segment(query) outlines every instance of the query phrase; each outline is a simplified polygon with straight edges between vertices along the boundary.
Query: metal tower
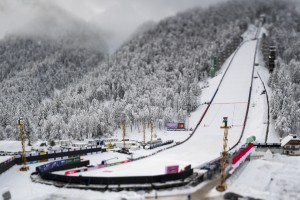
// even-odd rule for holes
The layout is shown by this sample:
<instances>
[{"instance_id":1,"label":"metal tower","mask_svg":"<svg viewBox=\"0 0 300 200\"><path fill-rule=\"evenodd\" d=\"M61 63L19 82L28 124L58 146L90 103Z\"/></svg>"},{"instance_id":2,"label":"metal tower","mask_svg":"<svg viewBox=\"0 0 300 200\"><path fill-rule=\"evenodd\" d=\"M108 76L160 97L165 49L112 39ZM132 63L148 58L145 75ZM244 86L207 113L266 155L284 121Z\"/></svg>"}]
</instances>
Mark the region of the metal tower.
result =
<instances>
[{"instance_id":1,"label":"metal tower","mask_svg":"<svg viewBox=\"0 0 300 200\"><path fill-rule=\"evenodd\" d=\"M122 120L121 125L123 133L123 149L127 148L126 147L125 141L126 131L126 124L125 120Z\"/></svg>"},{"instance_id":2,"label":"metal tower","mask_svg":"<svg viewBox=\"0 0 300 200\"><path fill-rule=\"evenodd\" d=\"M25 144L24 131L25 123L24 125L23 120L24 119L20 118L19 117L17 126L20 127L20 135L22 147L22 157L23 165L20 169L20 171L26 171L30 169L28 168L30 167L26 166L26 155Z\"/></svg>"},{"instance_id":3,"label":"metal tower","mask_svg":"<svg viewBox=\"0 0 300 200\"><path fill-rule=\"evenodd\" d=\"M219 185L217 185L216 190L220 192L222 192L226 190L227 188L227 186L225 182L226 174L226 154L227 144L228 138L227 140L228 133L228 129L229 129L232 127L227 125L228 119L228 117L223 117L223 126L219 127L222 129L224 129L223 147L223 149L221 163L221 181Z\"/></svg>"}]
</instances>

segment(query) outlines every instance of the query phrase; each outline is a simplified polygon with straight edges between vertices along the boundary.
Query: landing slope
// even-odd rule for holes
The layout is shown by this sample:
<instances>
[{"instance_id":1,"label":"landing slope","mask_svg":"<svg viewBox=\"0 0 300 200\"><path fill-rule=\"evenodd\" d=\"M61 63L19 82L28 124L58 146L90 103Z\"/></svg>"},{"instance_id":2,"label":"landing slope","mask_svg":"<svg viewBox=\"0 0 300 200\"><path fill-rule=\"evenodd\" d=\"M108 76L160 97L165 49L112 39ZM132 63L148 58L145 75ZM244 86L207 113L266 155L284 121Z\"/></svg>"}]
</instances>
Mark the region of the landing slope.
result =
<instances>
[{"instance_id":1,"label":"landing slope","mask_svg":"<svg viewBox=\"0 0 300 200\"><path fill-rule=\"evenodd\" d=\"M160 153L149 158L123 165L112 167L109 170L105 169L83 173L84 176L123 176L156 175L165 173L165 166L172 165L179 165L181 169L188 164L192 164L192 168L198 166L219 156L222 149L223 136L223 132L220 128L221 123L224 116L229 117L229 125L233 126L230 130L228 145L231 146L237 142L241 134L243 121L245 117L248 99L252 76L252 72L256 46L257 41L248 41L241 46L233 60L226 74L215 98L205 117L193 136L186 142L178 146Z\"/></svg>"}]
</instances>

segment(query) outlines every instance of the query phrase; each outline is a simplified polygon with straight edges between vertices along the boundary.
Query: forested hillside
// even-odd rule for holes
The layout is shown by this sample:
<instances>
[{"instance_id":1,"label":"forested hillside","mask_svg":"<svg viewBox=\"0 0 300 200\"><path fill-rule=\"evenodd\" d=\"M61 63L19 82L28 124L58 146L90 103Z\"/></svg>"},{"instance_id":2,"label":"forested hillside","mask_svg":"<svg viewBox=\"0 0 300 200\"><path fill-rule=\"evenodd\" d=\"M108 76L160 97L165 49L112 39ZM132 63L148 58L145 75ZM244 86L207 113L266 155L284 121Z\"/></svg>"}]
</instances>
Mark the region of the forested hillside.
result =
<instances>
[{"instance_id":1,"label":"forested hillside","mask_svg":"<svg viewBox=\"0 0 300 200\"><path fill-rule=\"evenodd\" d=\"M53 98L42 102L38 108L34 110L34 115L30 119L32 127L31 138L69 138L82 139L88 137L99 137L104 134L112 132L118 128L121 120L126 120L129 130L133 127L141 128L142 122L153 120L156 127L162 127L166 122L177 121L184 121L190 112L196 109L199 104L198 100L201 94L201 89L198 85L198 81L204 81L207 74L210 56L227 51L233 41L239 39L241 34L246 30L248 24L253 22L262 13L271 14L273 10L285 10L286 6L280 1L274 1L266 2L262 0L253 1L231 1L205 10L199 9L194 9L163 20L146 32L137 36L125 44L95 70L87 75L77 84L57 93Z\"/></svg>"},{"instance_id":2,"label":"forested hillside","mask_svg":"<svg viewBox=\"0 0 300 200\"><path fill-rule=\"evenodd\" d=\"M0 124L0 132L7 134L6 137L11 138L16 130L15 125L17 117L23 116L26 120L28 125L27 130L31 127L30 118L34 117L35 110L45 98L52 98L56 90L60 90L72 83L77 81L85 74L93 68L97 66L104 56L100 50L90 49L76 44L76 38L67 37L69 39L63 38L58 40L54 40L45 38L26 38L18 36L10 36L0 41L0 65L1 69L0 90ZM68 43L72 43L71 47Z\"/></svg>"},{"instance_id":3,"label":"forested hillside","mask_svg":"<svg viewBox=\"0 0 300 200\"><path fill-rule=\"evenodd\" d=\"M117 50L111 57L104 60L105 45L99 33L89 26L70 20L58 36L54 34L63 23L54 23L55 27L54 33L49 29L50 34L37 34L33 31L26 31L21 34L10 34L0 40L0 138L18 139L18 131L15 126L16 120L20 116L25 118L27 126L26 131L27 135L31 140L55 138L68 138L81 139L89 137L99 137L104 134L111 133L119 127L120 121L126 120L129 130L134 127L141 130L143 122L153 121L156 127L163 127L166 122L184 122L187 116L198 107L201 96L201 89L198 83L206 80L210 56L229 55L233 50L233 43L241 41L240 37L250 23L254 23L260 14L264 13L272 18L270 28L270 38L279 48L278 66L273 73L270 83L274 93L274 100L272 104L272 115L281 134L299 130L299 70L297 48L299 32L299 15L289 3L278 0L267 1L259 0L252 1L230 1L205 10L199 9L193 9L161 21L144 32L136 31L136 35ZM45 23L49 19L49 15L46 21L40 20L43 28L39 25L35 25L45 32ZM55 21L60 22L59 18Z\"/></svg>"},{"instance_id":4,"label":"forested hillside","mask_svg":"<svg viewBox=\"0 0 300 200\"><path fill-rule=\"evenodd\" d=\"M22 14L26 13L25 20L20 18L17 24L12 24L6 29L2 27L1 33L7 32L0 40L0 129L0 139L6 138L17 139L19 135L16 125L18 117L24 117L26 124L26 133L33 136L36 132L36 127L33 122L34 117L41 114L37 112L42 102L52 98L62 90L71 84L75 84L88 72L97 66L103 59L107 49L101 35L101 31L87 23L73 17L50 2L15 2L10 5L8 1L1 2L1 16L12 16L9 11L13 10L14 6L20 6L22 9ZM16 14L13 18L21 17ZM22 20L26 25L22 26Z\"/></svg>"},{"instance_id":5,"label":"forested hillside","mask_svg":"<svg viewBox=\"0 0 300 200\"><path fill-rule=\"evenodd\" d=\"M273 99L271 103L271 110L272 116L275 121L275 127L276 129L282 137L291 133L300 135L300 58L300 14L295 5L291 5L285 10L276 12L276 21L269 29L270 38L267 38L270 44L276 46L277 52L277 59L276 66L269 83L272 89L272 95Z\"/></svg>"}]
</instances>

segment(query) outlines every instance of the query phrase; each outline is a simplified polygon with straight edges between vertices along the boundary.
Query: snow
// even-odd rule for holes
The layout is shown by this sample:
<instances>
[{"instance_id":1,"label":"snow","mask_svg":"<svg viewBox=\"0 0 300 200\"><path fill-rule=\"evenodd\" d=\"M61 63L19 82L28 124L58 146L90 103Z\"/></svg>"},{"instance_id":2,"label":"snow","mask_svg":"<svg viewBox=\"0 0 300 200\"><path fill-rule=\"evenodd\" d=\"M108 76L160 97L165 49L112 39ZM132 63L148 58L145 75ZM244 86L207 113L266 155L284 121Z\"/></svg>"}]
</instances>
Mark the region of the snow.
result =
<instances>
[{"instance_id":1,"label":"snow","mask_svg":"<svg viewBox=\"0 0 300 200\"><path fill-rule=\"evenodd\" d=\"M240 36L242 36L244 41L247 41L253 39L254 35L255 36L257 29L257 28L254 24L250 24L248 27L247 31Z\"/></svg>"},{"instance_id":2,"label":"snow","mask_svg":"<svg viewBox=\"0 0 300 200\"><path fill-rule=\"evenodd\" d=\"M192 137L186 142L173 148L167 150L145 159L121 165L110 167L109 171L106 169L100 169L83 173L87 176L101 176L105 177L112 176L129 176L152 175L165 174L165 167L171 165L179 165L179 170L190 164L194 167L198 167L207 162L219 156L222 149L223 139L223 132L220 127L225 116L229 117L230 125L233 125L229 132L229 137L228 142L229 146L233 146L238 140L240 136L247 106L247 104L252 76L252 72L256 45L257 41L248 41L243 44L232 61L231 65L226 74L215 98L203 121ZM197 115L195 120L199 120L202 115Z\"/></svg>"},{"instance_id":3,"label":"snow","mask_svg":"<svg viewBox=\"0 0 300 200\"><path fill-rule=\"evenodd\" d=\"M258 78L253 80L253 87L251 101L251 105L249 110L248 121L247 125L245 129L245 136L255 135L257 142L265 143L265 137L267 125L267 103L266 96L260 94L264 89L261 82ZM261 50L258 50L256 58L256 63L260 64L255 67L255 71L254 76L258 76L259 74L263 81L267 91L269 98L269 102L271 102L271 90L267 83L269 79L270 75L268 69L265 67ZM267 140L268 143L279 143L280 139L278 134L276 133L273 121L270 116L269 132ZM261 32L265 29L262 27Z\"/></svg>"},{"instance_id":4,"label":"snow","mask_svg":"<svg viewBox=\"0 0 300 200\"><path fill-rule=\"evenodd\" d=\"M0 151L2 151L17 152L22 151L22 148L21 141L7 141L3 140L1 141L0 142ZM31 147L27 145L27 142L25 142L25 147L26 151L30 151L31 149Z\"/></svg>"},{"instance_id":5,"label":"snow","mask_svg":"<svg viewBox=\"0 0 300 200\"><path fill-rule=\"evenodd\" d=\"M251 161L246 167L241 175L230 185L228 185L228 192L232 192L240 194L244 196L250 196L254 198L265 199L270 199L274 200L278 199L282 200L299 199L300 197L300 190L298 186L299 184L300 176L299 172L300 168L300 157L292 157L276 154L272 156L274 157L267 156L262 159L256 160Z\"/></svg>"},{"instance_id":6,"label":"snow","mask_svg":"<svg viewBox=\"0 0 300 200\"><path fill-rule=\"evenodd\" d=\"M12 158L12 156L0 156L0 163L1 163Z\"/></svg>"},{"instance_id":7,"label":"snow","mask_svg":"<svg viewBox=\"0 0 300 200\"><path fill-rule=\"evenodd\" d=\"M190 135L191 131L168 131L164 129L160 130L159 128L154 128L153 131L153 140L160 138L164 141L172 139L173 140L176 142L179 142L184 140ZM125 138L134 141L139 141L139 142L143 141L143 132L141 129L140 131L137 129L133 129L133 131L127 131L126 136ZM151 133L150 135L150 130L147 126L145 134L146 136L146 142L150 141ZM122 130L116 130L114 134L114 138L122 138Z\"/></svg>"},{"instance_id":8,"label":"snow","mask_svg":"<svg viewBox=\"0 0 300 200\"><path fill-rule=\"evenodd\" d=\"M241 171L234 175L226 181L228 185L228 190L225 192L233 192L245 196L262 199L300 199L299 190L296 186L299 182L299 166L300 157L290 157L278 154L273 155L270 150L263 152L255 152L253 156L257 155L262 158L258 160L252 160L240 169ZM267 105L266 96L260 94L264 89L260 80L258 78L253 80L253 85L251 101L248 117L248 121L245 130L244 136L241 142L245 141L248 136L255 135L257 142L264 142L265 138L267 123ZM269 95L269 102L271 95L271 90L267 84L270 74L263 64L262 55L259 50L255 61L260 65L255 67L254 76L260 75L265 84L266 89ZM273 121L271 120L267 143L278 143L280 140L278 135L275 131ZM212 190L208 196L212 198L217 198L224 194Z\"/></svg>"},{"instance_id":9,"label":"snow","mask_svg":"<svg viewBox=\"0 0 300 200\"><path fill-rule=\"evenodd\" d=\"M174 165L179 165L179 169L183 169L187 165L191 164L193 167L197 167L219 156L222 149L223 139L223 131L220 127L225 116L229 118L229 123L232 127L229 131L228 147L234 145L238 140L241 133L246 111L254 59L254 55L257 41L252 40L245 42L237 52L237 54L226 74L215 98L201 124L192 137L186 142L173 148L167 150L145 159L121 165L114 166L104 169L95 170L82 173L83 176L131 176L152 175L165 174L165 166ZM246 175L244 173L235 180L229 186L229 191L237 192L241 192L246 195L257 197L270 197L269 194L274 190L283 191L272 183L270 185L270 177L276 177L279 179L290 180L285 178L299 169L299 159L293 160L288 157L281 158L280 155L272 156L268 154L261 160L251 161L245 169ZM20 166L15 166L4 173L0 175L0 188L8 187L14 199L43 199L50 198L54 199L58 198L71 199L96 199L91 196L98 197L100 192L78 190L74 189L59 188L31 182L30 175L41 163L30 165L30 171L26 172L21 172L18 170ZM241 144L249 136L254 134L259 142L264 140L266 124L262 123L266 120L266 103L265 96L260 94L262 89L262 85L259 79L254 79L253 85L251 101L248 120L244 135ZM208 105L203 103L210 101L229 63L230 57L214 79L210 79L208 83L209 87L203 89L201 97L201 105L196 111L192 113L188 121L189 127L195 127ZM95 165L99 164L103 160L118 157L118 159L114 159L108 162L115 162L126 160L130 155L108 152L96 155L82 156L82 158L90 160L90 164ZM175 141L182 141L188 137L191 131L167 131L155 129L153 133L164 140L171 139ZM18 141L0 141L0 150L21 151L21 143ZM125 192L119 193L105 192L100 194L102 199L119 199L123 195L136 197L136 193ZM164 146L157 149L151 150L141 150L134 152L134 157L149 155L167 147L168 146ZM267 70L260 66L254 68L255 70L254 76L258 71L266 84L268 78L268 74ZM126 138L142 141L143 135L141 131L133 130ZM203 186L203 183L194 188L187 188L183 191L176 189L172 190L172 194L182 194L187 192L191 193ZM269 140L275 141L279 138L275 135L271 125L270 129ZM287 161L287 173L280 175L281 169L284 165ZM289 187L294 187L285 181L281 181L285 184L281 187L290 191ZM146 135L147 141L151 137L147 129ZM293 198L297 193L291 192L289 197ZM119 139L122 133L120 130L116 135ZM164 195L168 195L169 191L159 192ZM298 174L294 180L299 180ZM297 185L294 181L291 184ZM267 192L263 192L266 187Z\"/></svg>"},{"instance_id":10,"label":"snow","mask_svg":"<svg viewBox=\"0 0 300 200\"><path fill-rule=\"evenodd\" d=\"M120 196L124 194L133 194L133 192L121 192L117 193L111 192L102 192L100 193L96 191L61 188L56 187L51 185L46 185L38 183L33 183L30 178L30 174L35 171L35 167L41 165L41 163L30 165L30 170L26 172L19 172L20 165L16 165L7 171L0 175L0 189L6 188L10 191L13 200L19 200L28 199L32 200L49 199L81 200L99 199L108 200L120 200Z\"/></svg>"},{"instance_id":11,"label":"snow","mask_svg":"<svg viewBox=\"0 0 300 200\"><path fill-rule=\"evenodd\" d=\"M257 66L255 69L254 76L258 78L253 79L253 86L252 93L249 110L247 123L246 126L243 137L241 141L243 143L245 142L247 138L253 135L256 137L256 142L263 143L265 142L267 123L267 103L265 94L261 96L261 94L264 89L262 84L259 78L258 77L257 70L258 72Z\"/></svg>"}]
</instances>

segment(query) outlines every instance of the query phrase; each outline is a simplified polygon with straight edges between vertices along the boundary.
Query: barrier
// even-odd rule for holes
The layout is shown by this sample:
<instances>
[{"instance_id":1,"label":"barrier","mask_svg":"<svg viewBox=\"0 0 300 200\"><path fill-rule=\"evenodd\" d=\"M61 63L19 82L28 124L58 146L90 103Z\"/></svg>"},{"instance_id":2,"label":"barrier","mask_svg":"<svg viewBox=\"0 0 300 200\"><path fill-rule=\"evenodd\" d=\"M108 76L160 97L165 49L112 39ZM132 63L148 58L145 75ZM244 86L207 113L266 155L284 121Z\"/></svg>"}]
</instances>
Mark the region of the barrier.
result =
<instances>
[{"instance_id":1,"label":"barrier","mask_svg":"<svg viewBox=\"0 0 300 200\"><path fill-rule=\"evenodd\" d=\"M173 140L169 140L167 141L162 143L156 144L152 144L150 145L150 149L152 149L162 146L170 144L174 142Z\"/></svg>"},{"instance_id":2,"label":"barrier","mask_svg":"<svg viewBox=\"0 0 300 200\"><path fill-rule=\"evenodd\" d=\"M10 158L10 159L3 161L5 162L0 163L0 174L1 174L9 169L16 164L15 161L15 159L14 158Z\"/></svg>"},{"instance_id":3,"label":"barrier","mask_svg":"<svg viewBox=\"0 0 300 200\"><path fill-rule=\"evenodd\" d=\"M269 131L270 117L270 108L268 94L267 90L263 81L259 73L257 71L258 76L261 81L264 88L265 94L266 94L267 106L267 126L265 139L265 143L267 143Z\"/></svg>"},{"instance_id":4,"label":"barrier","mask_svg":"<svg viewBox=\"0 0 300 200\"><path fill-rule=\"evenodd\" d=\"M152 176L140 176L118 177L101 177L77 176L69 176L50 173L57 171L66 170L79 167L88 166L90 161L80 161L79 157L76 158L73 158L64 160L56 161L49 163L36 167L36 171L40 176L43 179L52 181L56 181L64 183L83 184L87 185L91 184L104 185L108 185L131 184L143 184L162 183L170 181L183 180L187 178L193 174L193 169L189 166L185 167L184 171L178 173L158 175Z\"/></svg>"},{"instance_id":5,"label":"barrier","mask_svg":"<svg viewBox=\"0 0 300 200\"><path fill-rule=\"evenodd\" d=\"M258 143L253 145L259 148L266 148L270 147L281 148L281 143Z\"/></svg>"},{"instance_id":6,"label":"barrier","mask_svg":"<svg viewBox=\"0 0 300 200\"><path fill-rule=\"evenodd\" d=\"M95 147L97 148L91 148L87 149L87 148L82 149L78 149L72 150L74 149L59 151L51 152L53 151L48 152L43 152L38 155L32 154L34 155L30 154L30 155L26 157L27 162L38 161L47 161L54 158L65 159L70 157L74 157L82 155L86 155L90 153L97 152L103 152L106 150L99 147ZM16 164L21 164L22 162L22 161L21 157L17 157L19 158L16 158Z\"/></svg>"},{"instance_id":7,"label":"barrier","mask_svg":"<svg viewBox=\"0 0 300 200\"><path fill-rule=\"evenodd\" d=\"M54 174L48 172L40 174L41 178L48 180L61 182L65 183L82 184L90 185L88 184L105 185L109 185L130 184L143 184L162 183L170 181L183 180L187 178L193 174L193 169L192 169L174 174L168 174L152 176L142 176L120 177L99 177L77 176L69 176Z\"/></svg>"},{"instance_id":8,"label":"barrier","mask_svg":"<svg viewBox=\"0 0 300 200\"><path fill-rule=\"evenodd\" d=\"M60 151L52 151L40 153L39 154L35 153L29 154L26 156L27 164L33 164L38 162L44 162L57 160L66 159L70 157L74 157L84 155L86 155L90 153L101 153L106 151L106 149L102 149L101 146L96 146L98 147L87 149L88 148L80 149L71 149L64 151L58 150ZM10 161L5 161L1 163L0 164L0 174L4 172L16 164L21 164L22 160L21 155L17 155L9 160Z\"/></svg>"}]
</instances>

